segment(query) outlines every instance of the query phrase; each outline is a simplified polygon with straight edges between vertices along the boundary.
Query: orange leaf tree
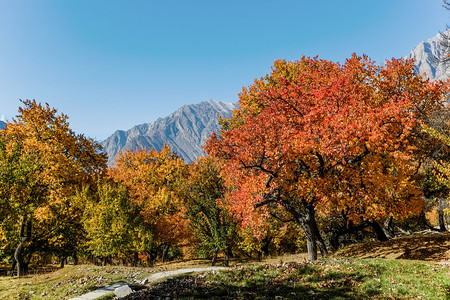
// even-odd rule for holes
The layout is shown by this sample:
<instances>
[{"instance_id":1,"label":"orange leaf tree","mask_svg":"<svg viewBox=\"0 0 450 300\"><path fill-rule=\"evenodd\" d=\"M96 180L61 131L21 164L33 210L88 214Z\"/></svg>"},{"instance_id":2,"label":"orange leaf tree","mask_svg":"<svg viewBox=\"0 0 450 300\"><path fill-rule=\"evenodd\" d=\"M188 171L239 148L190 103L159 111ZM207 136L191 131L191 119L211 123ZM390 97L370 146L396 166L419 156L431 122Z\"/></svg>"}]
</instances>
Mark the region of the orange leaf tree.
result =
<instances>
[{"instance_id":1,"label":"orange leaf tree","mask_svg":"<svg viewBox=\"0 0 450 300\"><path fill-rule=\"evenodd\" d=\"M149 265L153 263L159 250L163 248L163 260L169 246L182 243L188 234L185 229L185 220L182 216L183 201L180 195L181 180L184 176L186 169L183 160L171 152L170 147L164 146L161 151L140 149L119 153L116 160L116 167L110 169L109 173L113 180L127 186L132 202L139 206L143 224L143 228L137 236L140 241L138 252L146 252Z\"/></svg>"},{"instance_id":2,"label":"orange leaf tree","mask_svg":"<svg viewBox=\"0 0 450 300\"><path fill-rule=\"evenodd\" d=\"M323 212L342 211L349 220L369 219L373 220L390 213L405 216L420 210L422 202L419 192L410 181L415 166L410 162L415 149L410 142L412 132L417 125L417 115L439 106L442 96L442 84L428 82L414 75L412 63L401 60L393 60L380 70L369 60L354 55L342 65L317 58L304 58L296 62L276 61L270 75L260 79L240 94L240 107L231 119L222 121L224 129L218 137L213 134L206 146L207 153L225 160L224 173L230 186L234 187L229 196L230 204L246 223L257 228L266 218L293 219L303 228L306 237L309 260L317 259L317 242L325 255L326 247L320 235L315 219L316 209Z\"/></svg>"}]
</instances>

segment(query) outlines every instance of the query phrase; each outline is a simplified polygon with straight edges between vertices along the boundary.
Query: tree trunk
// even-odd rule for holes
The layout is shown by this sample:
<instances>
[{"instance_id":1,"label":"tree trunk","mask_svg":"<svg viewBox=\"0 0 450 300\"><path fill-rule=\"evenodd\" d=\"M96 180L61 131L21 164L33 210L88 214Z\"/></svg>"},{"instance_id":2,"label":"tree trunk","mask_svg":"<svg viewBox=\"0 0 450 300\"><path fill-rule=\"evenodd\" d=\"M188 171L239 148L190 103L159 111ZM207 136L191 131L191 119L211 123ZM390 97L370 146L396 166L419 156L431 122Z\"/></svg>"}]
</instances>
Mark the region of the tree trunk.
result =
<instances>
[{"instance_id":1,"label":"tree trunk","mask_svg":"<svg viewBox=\"0 0 450 300\"><path fill-rule=\"evenodd\" d=\"M317 245L315 237L313 237L313 234L310 229L305 229L305 233L307 242L307 256L309 261L313 261L317 260Z\"/></svg>"},{"instance_id":2,"label":"tree trunk","mask_svg":"<svg viewBox=\"0 0 450 300\"><path fill-rule=\"evenodd\" d=\"M389 240L385 233L379 224L374 220L375 221L370 222L370 225L376 234L379 241L387 241Z\"/></svg>"},{"instance_id":3,"label":"tree trunk","mask_svg":"<svg viewBox=\"0 0 450 300\"><path fill-rule=\"evenodd\" d=\"M317 260L317 239L315 227L315 223L314 208L311 204L306 209L306 214L304 218L299 219L299 222L305 233L306 240L307 244L307 256L309 261L313 261Z\"/></svg>"},{"instance_id":4,"label":"tree trunk","mask_svg":"<svg viewBox=\"0 0 450 300\"><path fill-rule=\"evenodd\" d=\"M322 257L324 257L328 256L328 251L325 243L322 237L318 228L316 220L315 221L314 211L312 212L313 216L311 220L311 221L313 224L314 235L315 235L317 243L319 247Z\"/></svg>"},{"instance_id":5,"label":"tree trunk","mask_svg":"<svg viewBox=\"0 0 450 300\"><path fill-rule=\"evenodd\" d=\"M444 210L448 205L446 199L439 199L438 219L439 221L439 231L443 232L447 231L447 229L445 225L444 216Z\"/></svg>"},{"instance_id":6,"label":"tree trunk","mask_svg":"<svg viewBox=\"0 0 450 300\"><path fill-rule=\"evenodd\" d=\"M17 276L25 276L27 267L26 269L24 258L24 243L28 241L30 239L31 235L31 220L26 220L28 219L24 216L23 216L21 224L20 235L20 242L14 254L15 261L17 262ZM25 226L27 230L26 229L27 234L26 236L24 235L25 231Z\"/></svg>"},{"instance_id":7,"label":"tree trunk","mask_svg":"<svg viewBox=\"0 0 450 300\"><path fill-rule=\"evenodd\" d=\"M163 244L163 247L161 259L162 262L166 262L167 258L167 254L169 249L169 244L165 244L164 246Z\"/></svg>"},{"instance_id":8,"label":"tree trunk","mask_svg":"<svg viewBox=\"0 0 450 300\"><path fill-rule=\"evenodd\" d=\"M393 221L393 217L391 214L387 219L384 224L384 230L386 235L390 238L394 237L395 236L394 231Z\"/></svg>"},{"instance_id":9,"label":"tree trunk","mask_svg":"<svg viewBox=\"0 0 450 300\"><path fill-rule=\"evenodd\" d=\"M229 265L229 251L227 248L225 251L225 266L228 267Z\"/></svg>"},{"instance_id":10,"label":"tree trunk","mask_svg":"<svg viewBox=\"0 0 450 300\"><path fill-rule=\"evenodd\" d=\"M261 248L262 253L262 257L260 258L267 257L269 254L269 250L270 244L272 240L272 238L269 234L267 235L266 235L262 241L263 244Z\"/></svg>"},{"instance_id":11,"label":"tree trunk","mask_svg":"<svg viewBox=\"0 0 450 300\"><path fill-rule=\"evenodd\" d=\"M14 258L12 266L10 273L10 277L13 277L14 275L14 271L16 267L17 263L18 262L14 259L16 258Z\"/></svg>"},{"instance_id":12,"label":"tree trunk","mask_svg":"<svg viewBox=\"0 0 450 300\"><path fill-rule=\"evenodd\" d=\"M73 259L73 263L74 265L78 265L79 262L78 257L76 253L74 253L72 257Z\"/></svg>"},{"instance_id":13,"label":"tree trunk","mask_svg":"<svg viewBox=\"0 0 450 300\"><path fill-rule=\"evenodd\" d=\"M147 261L147 265L148 267L152 267L153 266L156 259L156 254L155 252L157 251L147 251L146 253Z\"/></svg>"},{"instance_id":14,"label":"tree trunk","mask_svg":"<svg viewBox=\"0 0 450 300\"><path fill-rule=\"evenodd\" d=\"M138 252L134 252L133 256L132 265L133 267L137 267L139 258L139 254Z\"/></svg>"},{"instance_id":15,"label":"tree trunk","mask_svg":"<svg viewBox=\"0 0 450 300\"><path fill-rule=\"evenodd\" d=\"M214 250L212 260L212 266L215 266L217 261L218 250Z\"/></svg>"},{"instance_id":16,"label":"tree trunk","mask_svg":"<svg viewBox=\"0 0 450 300\"><path fill-rule=\"evenodd\" d=\"M24 255L24 247L23 245L24 241L21 241L17 248L16 247L15 253L14 255L17 267L17 276L23 276L25 275L24 262L23 253Z\"/></svg>"}]
</instances>

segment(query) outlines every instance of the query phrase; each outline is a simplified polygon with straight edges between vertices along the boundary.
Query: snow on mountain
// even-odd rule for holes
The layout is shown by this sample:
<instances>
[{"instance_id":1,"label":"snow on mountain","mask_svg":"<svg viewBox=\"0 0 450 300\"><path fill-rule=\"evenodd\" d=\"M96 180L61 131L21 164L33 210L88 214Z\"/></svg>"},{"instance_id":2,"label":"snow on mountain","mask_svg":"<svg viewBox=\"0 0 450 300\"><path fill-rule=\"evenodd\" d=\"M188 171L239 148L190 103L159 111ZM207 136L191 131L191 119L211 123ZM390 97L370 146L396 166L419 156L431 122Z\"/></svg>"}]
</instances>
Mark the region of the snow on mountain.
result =
<instances>
[{"instance_id":1,"label":"snow on mountain","mask_svg":"<svg viewBox=\"0 0 450 300\"><path fill-rule=\"evenodd\" d=\"M133 150L137 148L148 149L154 148L159 151L165 143L171 147L171 150L181 156L188 164L203 154L203 150L202 146L213 131L218 132L220 129L218 122L219 115L226 117L231 117L233 109L237 108L236 104L210 100L199 104L185 105L165 118L161 118L151 123L137 125L127 131L119 130L100 144L108 155L108 166L114 165L114 159L118 152L126 149Z\"/></svg>"}]
</instances>

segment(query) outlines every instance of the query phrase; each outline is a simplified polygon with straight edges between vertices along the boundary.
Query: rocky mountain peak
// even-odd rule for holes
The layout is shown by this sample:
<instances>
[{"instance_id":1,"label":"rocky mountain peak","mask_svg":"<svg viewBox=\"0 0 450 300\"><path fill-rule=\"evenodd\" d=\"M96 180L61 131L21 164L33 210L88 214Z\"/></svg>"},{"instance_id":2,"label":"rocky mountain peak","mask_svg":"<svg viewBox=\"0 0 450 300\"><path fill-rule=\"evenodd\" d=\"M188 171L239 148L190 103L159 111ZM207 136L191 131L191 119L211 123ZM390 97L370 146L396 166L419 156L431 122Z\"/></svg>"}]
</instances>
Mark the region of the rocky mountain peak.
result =
<instances>
[{"instance_id":1,"label":"rocky mountain peak","mask_svg":"<svg viewBox=\"0 0 450 300\"><path fill-rule=\"evenodd\" d=\"M414 66L416 73L421 75L425 74L425 77L434 80L447 80L450 76L450 67L448 63L447 64L443 62L442 58L450 54L450 49L442 44L443 35L439 33L434 37L422 42L412 50L408 56L405 57L408 59L415 59ZM447 30L447 35L450 34Z\"/></svg>"},{"instance_id":2,"label":"rocky mountain peak","mask_svg":"<svg viewBox=\"0 0 450 300\"><path fill-rule=\"evenodd\" d=\"M171 147L172 151L181 156L188 164L203 154L203 146L213 131L219 132L220 128L218 123L219 115L227 118L231 116L233 109L237 108L236 104L210 100L198 104L184 105L173 113L164 118L160 118L153 122L137 125L126 131L118 130L111 136L101 143L109 158L108 163L109 166L114 165L114 159L119 151L130 150L134 150L137 148L143 148L160 150L165 143Z\"/></svg>"}]
</instances>

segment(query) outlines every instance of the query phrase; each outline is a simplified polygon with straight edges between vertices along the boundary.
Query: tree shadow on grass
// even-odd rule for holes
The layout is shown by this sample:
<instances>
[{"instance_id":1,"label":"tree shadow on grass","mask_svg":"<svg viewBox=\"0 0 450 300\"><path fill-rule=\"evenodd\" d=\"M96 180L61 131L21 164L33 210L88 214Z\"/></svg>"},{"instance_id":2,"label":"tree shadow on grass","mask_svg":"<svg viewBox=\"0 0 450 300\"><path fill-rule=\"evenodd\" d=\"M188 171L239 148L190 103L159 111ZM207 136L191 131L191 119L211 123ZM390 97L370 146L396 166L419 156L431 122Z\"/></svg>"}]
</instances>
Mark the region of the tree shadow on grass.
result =
<instances>
[{"instance_id":1,"label":"tree shadow on grass","mask_svg":"<svg viewBox=\"0 0 450 300\"><path fill-rule=\"evenodd\" d=\"M383 258L432 261L447 261L450 257L450 233L441 233L443 234L438 234L407 236L392 239L385 242L371 242L360 244L351 245L342 249L341 249L334 254L335 257L349 257L372 258Z\"/></svg>"},{"instance_id":2,"label":"tree shadow on grass","mask_svg":"<svg viewBox=\"0 0 450 300\"><path fill-rule=\"evenodd\" d=\"M247 272L244 268L240 274L228 274L219 280L217 278L213 279L207 276L184 276L170 279L165 282L156 285L147 290L139 291L126 299L248 299L359 299L376 295L380 293L378 289L369 290L367 294L363 294L353 288L364 282L366 275L357 272L350 274L347 272L332 272L322 275L312 273L311 275L307 269L305 274L297 273L287 274L284 276L285 271L279 275L274 277L269 274L267 276L249 275L245 278Z\"/></svg>"}]
</instances>

